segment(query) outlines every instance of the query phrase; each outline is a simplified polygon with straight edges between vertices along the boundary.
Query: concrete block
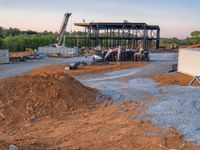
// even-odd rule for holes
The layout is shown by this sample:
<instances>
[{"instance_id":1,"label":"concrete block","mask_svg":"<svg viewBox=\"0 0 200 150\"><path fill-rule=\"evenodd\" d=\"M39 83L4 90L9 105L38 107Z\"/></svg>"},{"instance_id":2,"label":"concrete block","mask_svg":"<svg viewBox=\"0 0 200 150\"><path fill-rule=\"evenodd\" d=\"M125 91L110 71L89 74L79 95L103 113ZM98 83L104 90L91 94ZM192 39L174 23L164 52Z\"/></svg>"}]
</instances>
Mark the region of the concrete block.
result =
<instances>
[{"instance_id":1,"label":"concrete block","mask_svg":"<svg viewBox=\"0 0 200 150\"><path fill-rule=\"evenodd\" d=\"M8 50L0 50L0 64L4 64L9 63L9 54Z\"/></svg>"}]
</instances>

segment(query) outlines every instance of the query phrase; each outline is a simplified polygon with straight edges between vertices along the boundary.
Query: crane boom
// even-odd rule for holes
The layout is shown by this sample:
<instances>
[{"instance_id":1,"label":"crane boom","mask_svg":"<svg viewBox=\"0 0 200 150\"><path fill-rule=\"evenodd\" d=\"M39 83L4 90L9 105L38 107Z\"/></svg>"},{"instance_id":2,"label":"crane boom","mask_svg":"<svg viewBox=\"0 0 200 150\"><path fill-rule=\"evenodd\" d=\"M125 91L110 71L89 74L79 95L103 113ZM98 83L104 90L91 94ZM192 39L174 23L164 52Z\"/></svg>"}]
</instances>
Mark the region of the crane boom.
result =
<instances>
[{"instance_id":1,"label":"crane boom","mask_svg":"<svg viewBox=\"0 0 200 150\"><path fill-rule=\"evenodd\" d=\"M66 29L68 22L69 18L71 15L71 13L66 13L64 16L64 17L60 30L58 34L57 41L57 46L61 46L62 44L62 40L65 35Z\"/></svg>"}]
</instances>

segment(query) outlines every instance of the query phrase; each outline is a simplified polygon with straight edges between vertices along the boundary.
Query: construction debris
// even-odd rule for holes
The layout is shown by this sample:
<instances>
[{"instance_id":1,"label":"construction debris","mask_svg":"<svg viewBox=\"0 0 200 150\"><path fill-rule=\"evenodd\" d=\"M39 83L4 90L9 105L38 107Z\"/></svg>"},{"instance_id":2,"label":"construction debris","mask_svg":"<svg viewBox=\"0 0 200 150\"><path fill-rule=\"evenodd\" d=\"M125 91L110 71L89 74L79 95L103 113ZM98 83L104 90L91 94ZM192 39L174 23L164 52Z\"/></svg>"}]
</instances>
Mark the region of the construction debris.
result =
<instances>
[{"instance_id":1,"label":"construction debris","mask_svg":"<svg viewBox=\"0 0 200 150\"><path fill-rule=\"evenodd\" d=\"M76 70L78 67L79 63L69 63L71 64L67 64L69 65L65 67L65 70Z\"/></svg>"},{"instance_id":2,"label":"construction debris","mask_svg":"<svg viewBox=\"0 0 200 150\"><path fill-rule=\"evenodd\" d=\"M15 145L11 144L11 146L10 144L8 150L18 150L18 147Z\"/></svg>"}]
</instances>

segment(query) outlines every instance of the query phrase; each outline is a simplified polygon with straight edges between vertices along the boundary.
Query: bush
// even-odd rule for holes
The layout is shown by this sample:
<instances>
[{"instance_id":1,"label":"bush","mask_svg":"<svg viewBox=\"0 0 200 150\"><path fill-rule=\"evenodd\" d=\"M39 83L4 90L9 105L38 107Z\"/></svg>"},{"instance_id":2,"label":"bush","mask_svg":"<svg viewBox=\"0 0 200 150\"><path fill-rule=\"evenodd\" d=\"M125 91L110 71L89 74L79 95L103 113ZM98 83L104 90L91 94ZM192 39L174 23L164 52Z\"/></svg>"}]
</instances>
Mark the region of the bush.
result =
<instances>
[{"instance_id":1,"label":"bush","mask_svg":"<svg viewBox=\"0 0 200 150\"><path fill-rule=\"evenodd\" d=\"M11 51L23 51L27 48L30 48L35 49L41 46L44 46L55 43L56 39L55 35L53 34L51 35L23 35L13 36L9 36L4 39L3 40L3 45L2 47Z\"/></svg>"}]
</instances>

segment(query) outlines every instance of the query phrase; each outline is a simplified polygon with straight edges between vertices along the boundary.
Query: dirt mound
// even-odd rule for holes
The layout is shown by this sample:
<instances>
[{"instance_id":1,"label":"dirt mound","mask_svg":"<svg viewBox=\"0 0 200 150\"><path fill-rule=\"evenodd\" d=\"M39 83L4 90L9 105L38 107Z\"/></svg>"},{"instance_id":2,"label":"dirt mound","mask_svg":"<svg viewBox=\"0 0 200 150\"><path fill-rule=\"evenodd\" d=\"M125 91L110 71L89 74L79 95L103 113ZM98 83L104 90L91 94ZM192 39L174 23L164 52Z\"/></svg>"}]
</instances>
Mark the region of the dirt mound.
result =
<instances>
[{"instance_id":1,"label":"dirt mound","mask_svg":"<svg viewBox=\"0 0 200 150\"><path fill-rule=\"evenodd\" d=\"M73 110L80 107L85 106L90 103L95 102L96 98L96 93L91 89L84 86L80 83L71 77L63 73L56 73L52 74L48 74L41 76L25 76L17 77L6 79L0 81L0 126L8 126L12 124L18 124L24 122L33 120L49 115L60 113L62 113Z\"/></svg>"}]
</instances>

